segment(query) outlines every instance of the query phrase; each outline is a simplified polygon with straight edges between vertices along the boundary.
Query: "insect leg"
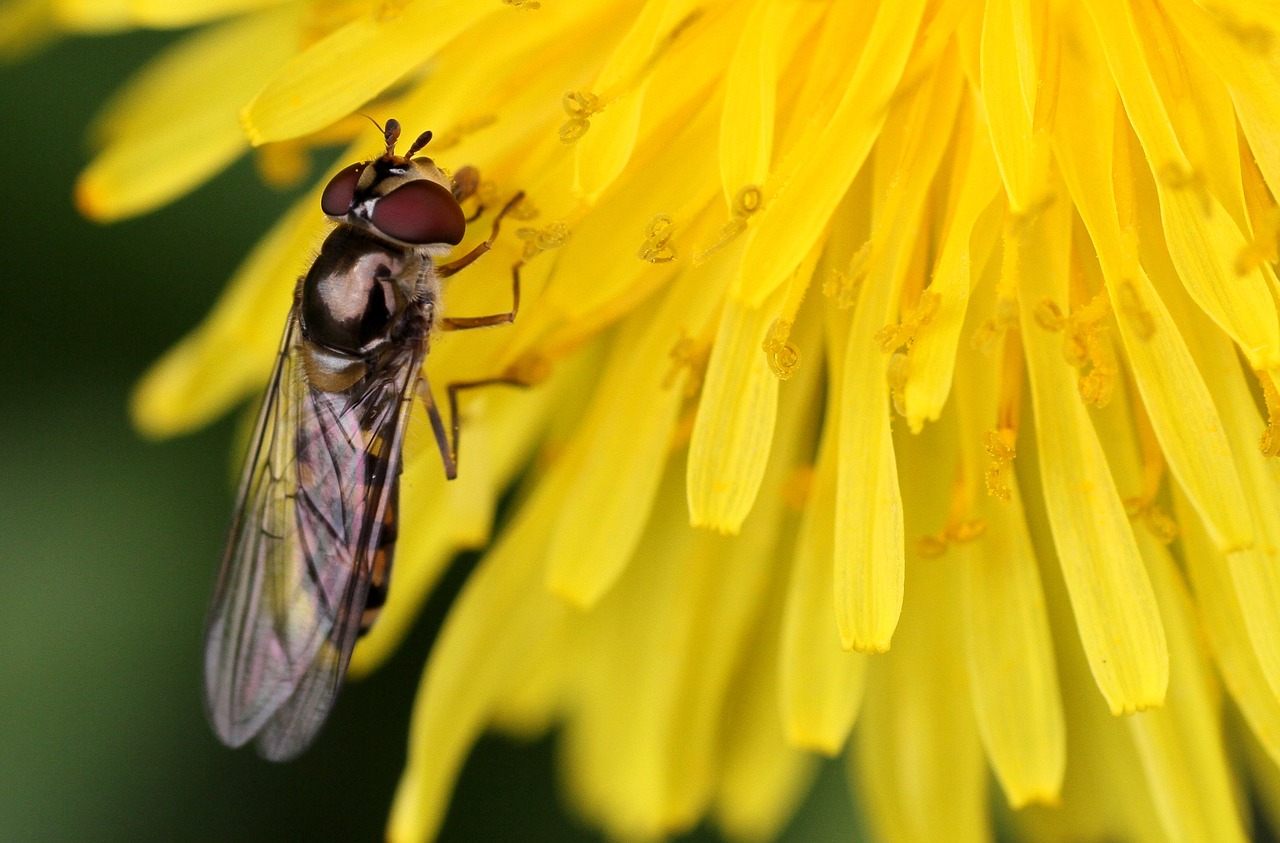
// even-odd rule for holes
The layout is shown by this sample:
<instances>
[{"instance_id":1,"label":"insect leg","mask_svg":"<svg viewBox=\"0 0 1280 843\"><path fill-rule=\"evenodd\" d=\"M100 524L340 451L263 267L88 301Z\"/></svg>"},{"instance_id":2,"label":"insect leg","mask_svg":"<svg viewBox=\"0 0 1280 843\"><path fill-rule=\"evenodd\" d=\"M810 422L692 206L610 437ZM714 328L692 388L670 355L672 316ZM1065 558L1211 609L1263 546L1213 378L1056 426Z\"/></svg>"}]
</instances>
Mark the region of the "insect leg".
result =
<instances>
[{"instance_id":1,"label":"insect leg","mask_svg":"<svg viewBox=\"0 0 1280 843\"><path fill-rule=\"evenodd\" d=\"M456 454L457 426L456 400L450 387L450 400L453 413L454 444L450 444L443 421L425 376L418 379L416 387L417 394L427 411L435 439L442 458L447 479L452 480L457 476Z\"/></svg>"},{"instance_id":2,"label":"insect leg","mask_svg":"<svg viewBox=\"0 0 1280 843\"><path fill-rule=\"evenodd\" d=\"M501 376L471 381L453 382L446 387L450 407L452 436L451 457L447 464L453 466L456 475L456 467L458 454L460 425L460 417L458 407L458 392L485 386L502 384L521 387L528 387L529 383L513 377ZM450 475L451 480L455 475Z\"/></svg>"},{"instance_id":3,"label":"insect leg","mask_svg":"<svg viewBox=\"0 0 1280 843\"><path fill-rule=\"evenodd\" d=\"M469 253L454 261L438 266L436 270L439 277L446 278L467 267L482 255L489 251L499 232L499 228L503 218L519 204L524 197L523 190L512 197L495 217L490 235L487 239L476 245Z\"/></svg>"},{"instance_id":4,"label":"insect leg","mask_svg":"<svg viewBox=\"0 0 1280 843\"><path fill-rule=\"evenodd\" d=\"M480 173L476 167L467 165L461 168L453 176L453 193L459 204L477 192L480 184Z\"/></svg>"},{"instance_id":5,"label":"insect leg","mask_svg":"<svg viewBox=\"0 0 1280 843\"><path fill-rule=\"evenodd\" d=\"M441 317L434 323L441 331L463 330L502 324L512 323L518 313L520 302L520 280L519 273L524 261L520 261L512 266L512 309L503 313L472 317Z\"/></svg>"}]
</instances>

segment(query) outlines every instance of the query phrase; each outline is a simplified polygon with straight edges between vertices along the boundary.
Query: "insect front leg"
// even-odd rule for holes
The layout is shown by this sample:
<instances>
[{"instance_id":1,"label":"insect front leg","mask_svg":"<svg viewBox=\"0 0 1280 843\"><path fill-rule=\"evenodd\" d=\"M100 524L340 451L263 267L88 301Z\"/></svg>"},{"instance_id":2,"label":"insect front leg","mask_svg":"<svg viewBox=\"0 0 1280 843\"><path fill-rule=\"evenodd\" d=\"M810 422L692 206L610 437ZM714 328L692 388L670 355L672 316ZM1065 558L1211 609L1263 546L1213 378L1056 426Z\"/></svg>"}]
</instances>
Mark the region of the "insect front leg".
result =
<instances>
[{"instance_id":1,"label":"insect front leg","mask_svg":"<svg viewBox=\"0 0 1280 843\"><path fill-rule=\"evenodd\" d=\"M518 313L520 302L520 270L524 261L520 261L512 266L512 306L510 310L502 313L471 317L442 317L436 320L435 324L441 331L450 331L463 330L512 323L515 319Z\"/></svg>"},{"instance_id":2,"label":"insect front leg","mask_svg":"<svg viewBox=\"0 0 1280 843\"><path fill-rule=\"evenodd\" d=\"M494 219L491 232L488 238L475 246L470 252L458 259L437 267L437 274L442 278L447 278L468 266L482 255L489 251L499 232L500 225L504 217L516 207L525 198L522 190L511 198Z\"/></svg>"}]
</instances>

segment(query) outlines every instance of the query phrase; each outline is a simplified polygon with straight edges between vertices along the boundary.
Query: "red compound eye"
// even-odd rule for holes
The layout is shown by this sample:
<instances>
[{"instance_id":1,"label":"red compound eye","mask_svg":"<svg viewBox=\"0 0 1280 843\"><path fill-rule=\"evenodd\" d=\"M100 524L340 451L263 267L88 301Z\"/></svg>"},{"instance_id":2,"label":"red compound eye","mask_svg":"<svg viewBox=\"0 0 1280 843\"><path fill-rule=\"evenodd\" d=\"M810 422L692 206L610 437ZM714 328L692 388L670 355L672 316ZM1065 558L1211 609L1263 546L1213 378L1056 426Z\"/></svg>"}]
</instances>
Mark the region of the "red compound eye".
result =
<instances>
[{"instance_id":1,"label":"red compound eye","mask_svg":"<svg viewBox=\"0 0 1280 843\"><path fill-rule=\"evenodd\" d=\"M432 181L419 180L406 183L376 201L371 218L372 224L387 236L406 243L421 244L458 244L464 237L466 225L465 215L451 191Z\"/></svg>"},{"instance_id":2,"label":"red compound eye","mask_svg":"<svg viewBox=\"0 0 1280 843\"><path fill-rule=\"evenodd\" d=\"M328 216L343 216L348 212L352 203L357 183L366 164L363 162L350 165L337 173L329 182L322 193L321 202L322 211Z\"/></svg>"}]
</instances>

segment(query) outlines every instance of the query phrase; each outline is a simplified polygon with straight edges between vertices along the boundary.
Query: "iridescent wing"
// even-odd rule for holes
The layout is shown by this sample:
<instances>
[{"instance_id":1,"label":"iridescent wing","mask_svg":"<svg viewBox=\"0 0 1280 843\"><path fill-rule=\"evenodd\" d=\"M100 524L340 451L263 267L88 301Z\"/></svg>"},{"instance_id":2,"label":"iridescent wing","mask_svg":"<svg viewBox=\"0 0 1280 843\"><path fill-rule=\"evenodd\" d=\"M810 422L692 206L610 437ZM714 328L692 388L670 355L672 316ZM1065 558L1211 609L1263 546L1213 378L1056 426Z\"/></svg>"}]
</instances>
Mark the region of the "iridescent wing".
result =
<instances>
[{"instance_id":1,"label":"iridescent wing","mask_svg":"<svg viewBox=\"0 0 1280 843\"><path fill-rule=\"evenodd\" d=\"M206 635L205 702L212 726L225 743L235 748L256 737L259 753L270 760L286 760L300 754L314 739L336 698L358 635L372 581L382 589L388 572L399 471L402 440L424 349L406 348L359 385L344 393L325 393L310 386L302 370L301 341L295 310L290 317L247 457L225 555L212 602Z\"/></svg>"}]
</instances>

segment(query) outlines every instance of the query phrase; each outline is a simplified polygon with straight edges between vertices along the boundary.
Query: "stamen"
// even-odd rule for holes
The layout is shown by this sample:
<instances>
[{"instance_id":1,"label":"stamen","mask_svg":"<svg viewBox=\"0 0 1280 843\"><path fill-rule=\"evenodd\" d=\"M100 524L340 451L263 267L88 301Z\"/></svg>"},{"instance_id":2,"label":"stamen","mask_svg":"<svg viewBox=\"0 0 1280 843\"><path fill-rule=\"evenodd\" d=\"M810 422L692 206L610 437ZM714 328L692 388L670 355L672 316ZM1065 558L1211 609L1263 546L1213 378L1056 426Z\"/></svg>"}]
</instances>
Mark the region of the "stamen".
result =
<instances>
[{"instance_id":1,"label":"stamen","mask_svg":"<svg viewBox=\"0 0 1280 843\"><path fill-rule=\"evenodd\" d=\"M1132 403L1134 426L1138 437L1143 463L1142 489L1138 495L1128 498L1124 502L1129 518L1140 521L1162 544L1169 544L1177 537L1179 530L1177 522L1163 509L1156 502L1165 474L1166 461L1144 406L1138 400Z\"/></svg>"},{"instance_id":2,"label":"stamen","mask_svg":"<svg viewBox=\"0 0 1280 843\"><path fill-rule=\"evenodd\" d=\"M980 519L971 519L965 517L970 507L970 496L962 475L958 473L952 487L946 520L942 531L937 534L919 537L916 542L916 553L924 558L936 558L942 556L952 544L964 543L975 540L984 534L988 526L986 522Z\"/></svg>"},{"instance_id":3,"label":"stamen","mask_svg":"<svg viewBox=\"0 0 1280 843\"><path fill-rule=\"evenodd\" d=\"M1012 463L1016 455L1016 443L1020 424L1024 369L1025 363L1019 332L1010 332L1004 345L998 384L996 429L985 432L983 436L983 446L992 460L985 473L986 493L1007 504L1012 498Z\"/></svg>"},{"instance_id":4,"label":"stamen","mask_svg":"<svg viewBox=\"0 0 1280 843\"><path fill-rule=\"evenodd\" d=\"M908 379L910 364L909 356L905 353L896 352L891 355L888 364L886 374L887 385L889 386L891 399L894 410L898 415L906 417L905 389Z\"/></svg>"},{"instance_id":5,"label":"stamen","mask_svg":"<svg viewBox=\"0 0 1280 843\"><path fill-rule=\"evenodd\" d=\"M569 118L559 128L559 137L562 142L568 144L574 142L584 135L590 127L590 117L604 108L598 95L588 91L569 91L562 97L562 106Z\"/></svg>"},{"instance_id":6,"label":"stamen","mask_svg":"<svg viewBox=\"0 0 1280 843\"><path fill-rule=\"evenodd\" d=\"M1206 216L1212 215L1213 207L1212 198L1207 185L1207 180L1203 172L1193 168L1188 169L1175 162L1169 162L1160 167L1158 174L1158 179L1161 184L1171 189L1179 191L1190 190L1196 193L1201 202L1203 211Z\"/></svg>"},{"instance_id":7,"label":"stamen","mask_svg":"<svg viewBox=\"0 0 1280 843\"><path fill-rule=\"evenodd\" d=\"M768 357L768 363L772 372L781 380L789 380L800 366L801 356L799 349L788 341L791 328L793 324L792 320L784 317L778 317L771 324L762 347Z\"/></svg>"},{"instance_id":8,"label":"stamen","mask_svg":"<svg viewBox=\"0 0 1280 843\"><path fill-rule=\"evenodd\" d=\"M709 344L698 341L687 335L682 335L667 353L673 364L664 377L662 383L662 389L670 389L681 372L687 370L688 374L684 387L685 398L692 398L700 392L703 383L711 349Z\"/></svg>"},{"instance_id":9,"label":"stamen","mask_svg":"<svg viewBox=\"0 0 1280 843\"><path fill-rule=\"evenodd\" d=\"M675 226L674 219L670 214L660 213L651 218L646 227L645 239L637 253L638 258L654 264L670 262L678 256L674 245L669 242L674 232Z\"/></svg>"},{"instance_id":10,"label":"stamen","mask_svg":"<svg viewBox=\"0 0 1280 843\"><path fill-rule=\"evenodd\" d=\"M808 505L816 475L816 471L812 465L801 465L793 469L783 482L781 491L784 502L793 511L797 513L803 513Z\"/></svg>"},{"instance_id":11,"label":"stamen","mask_svg":"<svg viewBox=\"0 0 1280 843\"><path fill-rule=\"evenodd\" d=\"M985 432L983 438L983 446L992 460L985 474L986 487L989 495L1005 503L1012 499L1012 489L1009 479L1013 460L1016 456L1016 432L1005 428Z\"/></svg>"},{"instance_id":12,"label":"stamen","mask_svg":"<svg viewBox=\"0 0 1280 843\"><path fill-rule=\"evenodd\" d=\"M985 355L991 355L996 352L1001 341L1005 339L1011 329L1016 329L1018 320L1018 303L1016 297L1002 295L997 298L994 315L982 321L970 339L971 347Z\"/></svg>"},{"instance_id":13,"label":"stamen","mask_svg":"<svg viewBox=\"0 0 1280 843\"><path fill-rule=\"evenodd\" d=\"M493 113L487 113L462 121L441 133L433 135L431 143L433 155L441 151L449 149L460 143L465 137L489 126L497 122L497 115Z\"/></svg>"},{"instance_id":14,"label":"stamen","mask_svg":"<svg viewBox=\"0 0 1280 843\"><path fill-rule=\"evenodd\" d=\"M307 174L310 168L309 145L297 140L290 140L263 144L255 149L254 163L260 178L271 187L278 189L288 189L297 185Z\"/></svg>"},{"instance_id":15,"label":"stamen","mask_svg":"<svg viewBox=\"0 0 1280 843\"><path fill-rule=\"evenodd\" d=\"M749 217L758 211L763 203L763 193L758 185L751 184L742 188L735 197L731 210L732 218L722 226L715 241L705 249L695 255L693 266L699 266L714 254L725 247L746 230Z\"/></svg>"},{"instance_id":16,"label":"stamen","mask_svg":"<svg viewBox=\"0 0 1280 843\"><path fill-rule=\"evenodd\" d=\"M565 221L555 221L542 228L524 227L516 230L516 236L525 241L522 258L528 260L541 252L561 247L571 241L571 230Z\"/></svg>"},{"instance_id":17,"label":"stamen","mask_svg":"<svg viewBox=\"0 0 1280 843\"><path fill-rule=\"evenodd\" d=\"M1143 302L1135 284L1129 279L1124 279L1120 286L1120 307L1131 320L1141 341L1148 342L1153 338L1156 328L1154 318Z\"/></svg>"},{"instance_id":18,"label":"stamen","mask_svg":"<svg viewBox=\"0 0 1280 843\"><path fill-rule=\"evenodd\" d=\"M541 8L541 3L536 0L500 0L503 4L522 10L536 10Z\"/></svg>"},{"instance_id":19,"label":"stamen","mask_svg":"<svg viewBox=\"0 0 1280 843\"><path fill-rule=\"evenodd\" d=\"M884 327L875 333L875 338L885 352L890 352L902 346L910 347L920 329L929 324L936 315L941 303L941 297L936 291L923 290L915 306L909 310L901 323Z\"/></svg>"},{"instance_id":20,"label":"stamen","mask_svg":"<svg viewBox=\"0 0 1280 843\"><path fill-rule=\"evenodd\" d=\"M1266 426L1259 440L1259 446L1264 456L1273 457L1280 453L1280 394L1270 374L1259 370L1256 374L1262 389L1268 417Z\"/></svg>"},{"instance_id":21,"label":"stamen","mask_svg":"<svg viewBox=\"0 0 1280 843\"><path fill-rule=\"evenodd\" d=\"M373 13L374 19L379 22L385 22L394 19L399 16L412 0L380 0Z\"/></svg>"}]
</instances>

